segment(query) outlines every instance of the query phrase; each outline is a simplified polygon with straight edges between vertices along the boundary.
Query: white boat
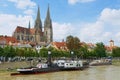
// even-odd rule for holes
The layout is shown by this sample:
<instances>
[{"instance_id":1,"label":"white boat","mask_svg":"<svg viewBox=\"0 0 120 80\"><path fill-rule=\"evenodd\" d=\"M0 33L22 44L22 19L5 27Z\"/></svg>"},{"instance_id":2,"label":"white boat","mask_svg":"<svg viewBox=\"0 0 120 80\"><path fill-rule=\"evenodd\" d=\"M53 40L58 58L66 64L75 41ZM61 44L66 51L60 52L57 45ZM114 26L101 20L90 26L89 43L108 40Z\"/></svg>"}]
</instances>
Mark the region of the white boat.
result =
<instances>
[{"instance_id":1,"label":"white boat","mask_svg":"<svg viewBox=\"0 0 120 80\"><path fill-rule=\"evenodd\" d=\"M90 66L94 66L105 65L111 65L112 64L112 60L110 59L100 59L98 60L92 60L94 61L90 62Z\"/></svg>"},{"instance_id":2,"label":"white boat","mask_svg":"<svg viewBox=\"0 0 120 80\"><path fill-rule=\"evenodd\" d=\"M52 63L59 65L57 66L61 69L60 70L64 71L65 69L65 71L74 70L80 70L84 69L84 66L82 61L80 60L56 60Z\"/></svg>"}]
</instances>

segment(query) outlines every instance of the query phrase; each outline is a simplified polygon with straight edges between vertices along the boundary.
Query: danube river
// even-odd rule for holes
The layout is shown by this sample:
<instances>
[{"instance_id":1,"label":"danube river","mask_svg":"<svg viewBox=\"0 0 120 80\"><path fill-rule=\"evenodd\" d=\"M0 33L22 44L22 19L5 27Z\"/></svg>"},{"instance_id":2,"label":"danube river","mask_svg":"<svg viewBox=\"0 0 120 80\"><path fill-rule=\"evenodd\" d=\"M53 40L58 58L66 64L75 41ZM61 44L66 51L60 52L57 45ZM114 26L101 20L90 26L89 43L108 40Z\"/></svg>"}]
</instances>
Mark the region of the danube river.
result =
<instances>
[{"instance_id":1,"label":"danube river","mask_svg":"<svg viewBox=\"0 0 120 80\"><path fill-rule=\"evenodd\" d=\"M29 75L24 75L10 76L10 72L0 72L0 80L120 80L120 66L117 66L111 65L109 66L93 66L85 70L81 71L63 71L59 72L47 73L43 74Z\"/></svg>"}]
</instances>

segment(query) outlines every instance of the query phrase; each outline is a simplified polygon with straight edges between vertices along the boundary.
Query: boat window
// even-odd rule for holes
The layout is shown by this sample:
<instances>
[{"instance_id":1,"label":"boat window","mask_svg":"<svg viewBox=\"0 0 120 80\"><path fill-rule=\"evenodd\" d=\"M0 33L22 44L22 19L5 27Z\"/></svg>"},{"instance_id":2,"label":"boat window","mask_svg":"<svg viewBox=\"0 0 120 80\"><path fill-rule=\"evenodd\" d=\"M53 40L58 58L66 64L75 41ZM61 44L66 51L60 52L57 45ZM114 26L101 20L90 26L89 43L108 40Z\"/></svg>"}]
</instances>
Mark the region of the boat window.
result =
<instances>
[{"instance_id":1,"label":"boat window","mask_svg":"<svg viewBox=\"0 0 120 80\"><path fill-rule=\"evenodd\" d=\"M63 65L64 65L64 63L60 63Z\"/></svg>"},{"instance_id":2,"label":"boat window","mask_svg":"<svg viewBox=\"0 0 120 80\"><path fill-rule=\"evenodd\" d=\"M69 64L72 65L74 64Z\"/></svg>"},{"instance_id":3,"label":"boat window","mask_svg":"<svg viewBox=\"0 0 120 80\"><path fill-rule=\"evenodd\" d=\"M79 64L75 65L78 66L79 66Z\"/></svg>"}]
</instances>

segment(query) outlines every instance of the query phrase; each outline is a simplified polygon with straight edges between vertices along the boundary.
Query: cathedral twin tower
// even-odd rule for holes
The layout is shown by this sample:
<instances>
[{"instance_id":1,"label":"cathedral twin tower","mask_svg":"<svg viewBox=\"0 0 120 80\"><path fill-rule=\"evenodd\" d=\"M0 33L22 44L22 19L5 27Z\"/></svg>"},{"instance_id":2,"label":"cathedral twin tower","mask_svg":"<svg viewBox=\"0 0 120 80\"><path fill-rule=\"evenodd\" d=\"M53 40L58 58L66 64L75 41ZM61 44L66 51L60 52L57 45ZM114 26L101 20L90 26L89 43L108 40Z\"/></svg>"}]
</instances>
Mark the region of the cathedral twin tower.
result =
<instances>
[{"instance_id":1,"label":"cathedral twin tower","mask_svg":"<svg viewBox=\"0 0 120 80\"><path fill-rule=\"evenodd\" d=\"M37 44L39 44L43 42L48 43L52 42L53 40L53 35L52 22L50 17L50 13L49 6L48 7L47 13L44 23L44 32L42 28L43 28L42 26L42 22L40 16L40 10L38 6L37 16L35 21L34 28L31 28L30 23L29 21L29 25L28 28L23 27L19 26L18 25L13 34L13 35L18 41L23 42L30 41L28 42L33 42Z\"/></svg>"}]
</instances>

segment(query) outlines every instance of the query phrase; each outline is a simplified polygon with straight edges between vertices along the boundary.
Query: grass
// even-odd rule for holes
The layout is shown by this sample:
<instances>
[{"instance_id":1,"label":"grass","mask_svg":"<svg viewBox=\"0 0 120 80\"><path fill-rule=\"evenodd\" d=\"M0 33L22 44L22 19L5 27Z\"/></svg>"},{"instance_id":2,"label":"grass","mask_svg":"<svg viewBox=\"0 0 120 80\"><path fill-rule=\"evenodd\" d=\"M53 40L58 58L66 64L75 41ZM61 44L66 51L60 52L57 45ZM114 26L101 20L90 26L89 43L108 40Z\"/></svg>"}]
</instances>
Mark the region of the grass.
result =
<instances>
[{"instance_id":1,"label":"grass","mask_svg":"<svg viewBox=\"0 0 120 80\"><path fill-rule=\"evenodd\" d=\"M113 60L112 63L113 65L120 66L120 61L118 60Z\"/></svg>"},{"instance_id":2,"label":"grass","mask_svg":"<svg viewBox=\"0 0 120 80\"><path fill-rule=\"evenodd\" d=\"M13 71L18 68L31 66L28 64L30 63L28 63L24 61L25 62L9 62L1 63L0 66L0 71Z\"/></svg>"}]
</instances>

